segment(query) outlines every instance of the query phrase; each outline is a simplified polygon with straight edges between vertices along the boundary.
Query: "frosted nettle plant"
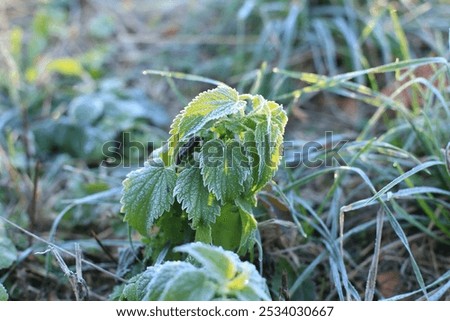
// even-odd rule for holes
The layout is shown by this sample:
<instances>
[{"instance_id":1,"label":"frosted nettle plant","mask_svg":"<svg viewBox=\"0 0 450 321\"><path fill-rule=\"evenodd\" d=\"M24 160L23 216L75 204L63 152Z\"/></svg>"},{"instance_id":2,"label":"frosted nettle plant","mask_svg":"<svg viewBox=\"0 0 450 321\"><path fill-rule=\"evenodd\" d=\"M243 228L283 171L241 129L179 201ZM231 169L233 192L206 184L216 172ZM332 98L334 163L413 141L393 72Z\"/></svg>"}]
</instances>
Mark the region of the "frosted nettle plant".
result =
<instances>
[{"instance_id":1,"label":"frosted nettle plant","mask_svg":"<svg viewBox=\"0 0 450 321\"><path fill-rule=\"evenodd\" d=\"M272 101L268 101L259 95L240 94L235 90L225 85L199 94L177 116L172 123L169 142L162 148L154 152L144 167L130 173L123 182L122 211L125 215L125 221L144 236L154 235L153 244L165 244L169 241L174 245L196 241L221 246L229 250L244 253L254 245L257 224L252 211L256 204L256 195L272 178L276 171L280 162L284 130L287 120L286 114L280 105Z\"/></svg>"}]
</instances>

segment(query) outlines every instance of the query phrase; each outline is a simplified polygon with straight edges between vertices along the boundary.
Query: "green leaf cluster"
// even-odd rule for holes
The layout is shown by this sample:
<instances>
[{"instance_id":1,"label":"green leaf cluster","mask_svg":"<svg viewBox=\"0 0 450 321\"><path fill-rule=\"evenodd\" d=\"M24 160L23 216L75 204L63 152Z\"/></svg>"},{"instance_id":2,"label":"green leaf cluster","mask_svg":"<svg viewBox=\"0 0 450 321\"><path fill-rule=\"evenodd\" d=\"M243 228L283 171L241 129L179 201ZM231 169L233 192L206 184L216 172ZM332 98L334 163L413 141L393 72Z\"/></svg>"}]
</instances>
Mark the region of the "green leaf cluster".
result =
<instances>
[{"instance_id":1,"label":"green leaf cluster","mask_svg":"<svg viewBox=\"0 0 450 321\"><path fill-rule=\"evenodd\" d=\"M242 262L236 254L218 247L207 245L203 243L197 242L183 245L175 248L176 251L189 254L193 262L170 261L149 268L142 273L132 278L123 290L120 300L135 301L142 300L161 301L165 300L176 301L186 300L190 301L225 300L270 300L269 292L264 278L260 276L254 265L247 262Z\"/></svg>"},{"instance_id":2,"label":"green leaf cluster","mask_svg":"<svg viewBox=\"0 0 450 321\"><path fill-rule=\"evenodd\" d=\"M153 226L162 229L158 219L178 208L187 215L189 227L195 231L195 240L222 246L227 249L244 253L253 246L257 224L251 209L256 205L256 194L271 180L277 169L280 162L284 130L288 118L281 106L258 95L241 95L235 90L226 86L220 86L200 94L188 104L172 122L169 142L151 156L145 167L130 173L123 183L122 211L125 215L125 221L146 237ZM166 242L172 240L168 234Z\"/></svg>"}]
</instances>

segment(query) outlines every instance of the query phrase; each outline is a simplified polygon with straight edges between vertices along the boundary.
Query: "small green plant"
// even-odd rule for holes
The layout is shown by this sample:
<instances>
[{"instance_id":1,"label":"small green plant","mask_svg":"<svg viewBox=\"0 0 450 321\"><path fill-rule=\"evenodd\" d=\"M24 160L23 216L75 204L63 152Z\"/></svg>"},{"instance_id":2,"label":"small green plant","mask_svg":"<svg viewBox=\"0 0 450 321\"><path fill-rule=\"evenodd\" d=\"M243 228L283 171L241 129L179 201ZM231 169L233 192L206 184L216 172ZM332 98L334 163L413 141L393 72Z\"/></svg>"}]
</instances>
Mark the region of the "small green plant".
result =
<instances>
[{"instance_id":1,"label":"small green plant","mask_svg":"<svg viewBox=\"0 0 450 321\"><path fill-rule=\"evenodd\" d=\"M165 146L154 152L144 167L129 173L123 184L122 210L125 214L125 220L141 234L148 237L148 242L154 254L158 255L162 248L169 243L173 246L194 241L221 246L225 249L245 253L254 246L257 223L251 211L256 204L256 194L271 180L277 169L281 156L281 147L287 117L281 106L258 95L241 95L235 90L226 86L220 86L214 89L201 93L182 110L172 123L169 141Z\"/></svg>"},{"instance_id":2,"label":"small green plant","mask_svg":"<svg viewBox=\"0 0 450 321\"><path fill-rule=\"evenodd\" d=\"M176 247L175 251L187 253L192 257L194 262L172 261L150 267L142 273L133 277L125 287L119 299L124 300L135 301L140 300L171 300L256 300L270 300L269 292L264 278L259 275L254 265L247 262L242 262L235 253L197 242Z\"/></svg>"}]
</instances>

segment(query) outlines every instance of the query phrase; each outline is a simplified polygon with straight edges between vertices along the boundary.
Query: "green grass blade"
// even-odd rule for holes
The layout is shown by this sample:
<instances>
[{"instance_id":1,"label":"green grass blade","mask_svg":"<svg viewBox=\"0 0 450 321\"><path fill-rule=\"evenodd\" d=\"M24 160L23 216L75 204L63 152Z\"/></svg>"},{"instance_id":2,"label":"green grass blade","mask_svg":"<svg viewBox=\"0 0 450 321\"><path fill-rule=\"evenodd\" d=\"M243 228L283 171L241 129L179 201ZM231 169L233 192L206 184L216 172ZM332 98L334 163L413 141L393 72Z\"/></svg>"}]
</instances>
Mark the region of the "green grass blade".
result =
<instances>
[{"instance_id":1,"label":"green grass blade","mask_svg":"<svg viewBox=\"0 0 450 321\"><path fill-rule=\"evenodd\" d=\"M384 217L384 211L381 207L377 214L376 223L376 234L374 246L374 251L370 268L369 269L365 293L365 301L372 301L374 296L375 290L378 267L380 257L380 253L382 233Z\"/></svg>"},{"instance_id":2,"label":"green grass blade","mask_svg":"<svg viewBox=\"0 0 450 321\"><path fill-rule=\"evenodd\" d=\"M297 278L295 281L291 286L289 290L290 295L292 296L307 278L314 272L316 268L326 257L327 252L323 252L317 256L306 268Z\"/></svg>"},{"instance_id":3,"label":"green grass blade","mask_svg":"<svg viewBox=\"0 0 450 321\"><path fill-rule=\"evenodd\" d=\"M425 285L424 280L419 267L410 248L408 240L404 232L399 223L391 211L388 206L384 206L387 214L388 219L394 231L399 238L402 243L407 251L410 257L412 265L413 270L419 285L421 289L425 296L428 296Z\"/></svg>"},{"instance_id":4,"label":"green grass blade","mask_svg":"<svg viewBox=\"0 0 450 321\"><path fill-rule=\"evenodd\" d=\"M180 72L165 71L157 70L146 70L142 72L145 75L156 75L164 77L174 78L184 80L206 83L218 86L221 85L227 86L226 84L217 80L209 78L191 74L188 74Z\"/></svg>"},{"instance_id":5,"label":"green grass blade","mask_svg":"<svg viewBox=\"0 0 450 321\"><path fill-rule=\"evenodd\" d=\"M412 169L402 175L401 175L386 185L372 197L366 202L369 203L376 199L377 199L388 191L393 187L395 186L409 177L427 168L434 166L440 165L444 165L445 164L441 161L429 161L417 166L416 166Z\"/></svg>"}]
</instances>

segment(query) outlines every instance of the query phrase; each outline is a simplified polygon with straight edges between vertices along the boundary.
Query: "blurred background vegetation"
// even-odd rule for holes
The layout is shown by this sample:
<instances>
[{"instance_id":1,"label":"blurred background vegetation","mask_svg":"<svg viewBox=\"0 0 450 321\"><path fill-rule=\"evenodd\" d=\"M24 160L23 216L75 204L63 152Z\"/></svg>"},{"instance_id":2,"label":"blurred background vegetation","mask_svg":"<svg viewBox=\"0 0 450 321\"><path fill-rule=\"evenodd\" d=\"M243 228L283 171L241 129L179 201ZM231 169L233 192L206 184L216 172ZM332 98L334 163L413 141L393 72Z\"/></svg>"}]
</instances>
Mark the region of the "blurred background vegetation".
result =
<instances>
[{"instance_id":1,"label":"blurred background vegetation","mask_svg":"<svg viewBox=\"0 0 450 321\"><path fill-rule=\"evenodd\" d=\"M324 146L312 155L318 159L329 160L340 141L348 141L338 152L346 163L315 168L282 166L276 179L260 196L258 215L264 266L260 266L270 286L274 299L311 300L362 299L450 299L450 167L449 50L450 6L446 0L353 1L349 0L308 1L296 0L193 1L5 0L0 2L0 215L63 249L74 252L74 243L80 243L85 259L119 277L128 278L152 262L139 237L129 233L120 213L121 182L130 170L142 165L149 153L167 138L171 120L197 93L212 87L211 80L221 81L243 92L259 94L283 104L290 117L285 140L291 142L284 155L288 166L306 143L314 140ZM0 280L13 300L61 300L74 298L68 281L52 254L38 255L49 245L0 220ZM92 300L106 300L120 281L85 264L84 277ZM110 156L101 152L105 142L113 142ZM63 256L73 272L74 258ZM326 132L333 132L333 141L326 141ZM131 254L130 248L140 251L137 257Z\"/></svg>"}]
</instances>

